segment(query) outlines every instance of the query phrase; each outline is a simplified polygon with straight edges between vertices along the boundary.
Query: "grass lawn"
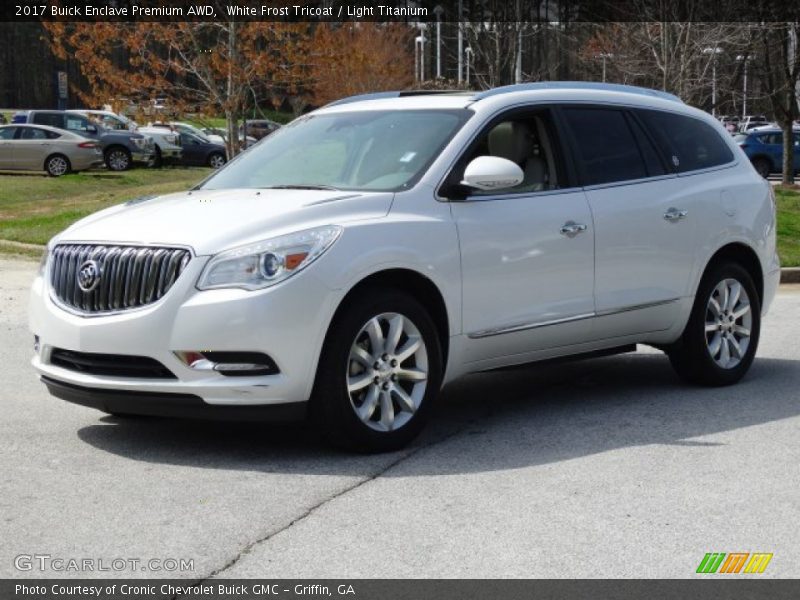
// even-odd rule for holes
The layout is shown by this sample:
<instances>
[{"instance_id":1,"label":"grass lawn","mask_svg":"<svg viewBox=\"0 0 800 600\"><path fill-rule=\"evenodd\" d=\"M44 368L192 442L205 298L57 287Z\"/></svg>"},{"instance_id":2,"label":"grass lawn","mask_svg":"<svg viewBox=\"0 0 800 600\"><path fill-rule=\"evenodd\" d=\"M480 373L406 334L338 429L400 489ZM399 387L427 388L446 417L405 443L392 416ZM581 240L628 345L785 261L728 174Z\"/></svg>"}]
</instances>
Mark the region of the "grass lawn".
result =
<instances>
[{"instance_id":1,"label":"grass lawn","mask_svg":"<svg viewBox=\"0 0 800 600\"><path fill-rule=\"evenodd\" d=\"M800 192L778 188L776 189L777 209L778 216L777 221L778 250L782 267L793 267L800 266Z\"/></svg>"},{"instance_id":2,"label":"grass lawn","mask_svg":"<svg viewBox=\"0 0 800 600\"><path fill-rule=\"evenodd\" d=\"M187 189L206 177L211 171L205 168L165 168L161 169L135 169L125 172L117 173L101 170L78 173L56 178L35 174L0 174L0 240L33 244L45 244L51 237L82 217L112 205L144 195L167 193ZM16 251L12 246L0 244L0 252L8 253Z\"/></svg>"},{"instance_id":3,"label":"grass lawn","mask_svg":"<svg viewBox=\"0 0 800 600\"><path fill-rule=\"evenodd\" d=\"M8 241L26 244L43 245L53 236L77 220L100 209L143 195L167 193L187 189L200 181L211 172L205 168L165 168L161 169L136 169L122 173L97 170L55 178L34 174L0 174L0 253L39 256L42 250L36 248L26 248L3 242ZM800 266L800 191L777 187L776 191L778 210L778 248L782 266Z\"/></svg>"}]
</instances>

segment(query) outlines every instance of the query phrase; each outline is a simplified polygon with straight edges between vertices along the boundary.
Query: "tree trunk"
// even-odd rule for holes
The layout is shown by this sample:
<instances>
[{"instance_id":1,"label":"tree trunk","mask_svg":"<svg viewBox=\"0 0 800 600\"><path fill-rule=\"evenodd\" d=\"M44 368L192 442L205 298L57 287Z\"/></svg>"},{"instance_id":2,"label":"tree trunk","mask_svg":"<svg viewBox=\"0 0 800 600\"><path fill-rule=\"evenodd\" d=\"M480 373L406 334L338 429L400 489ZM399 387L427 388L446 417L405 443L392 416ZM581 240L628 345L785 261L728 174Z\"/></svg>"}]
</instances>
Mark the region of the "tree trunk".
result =
<instances>
[{"instance_id":1,"label":"tree trunk","mask_svg":"<svg viewBox=\"0 0 800 600\"><path fill-rule=\"evenodd\" d=\"M782 123L783 137L783 153L782 176L782 185L790 185L794 183L794 154L793 131L793 122L789 120Z\"/></svg>"}]
</instances>

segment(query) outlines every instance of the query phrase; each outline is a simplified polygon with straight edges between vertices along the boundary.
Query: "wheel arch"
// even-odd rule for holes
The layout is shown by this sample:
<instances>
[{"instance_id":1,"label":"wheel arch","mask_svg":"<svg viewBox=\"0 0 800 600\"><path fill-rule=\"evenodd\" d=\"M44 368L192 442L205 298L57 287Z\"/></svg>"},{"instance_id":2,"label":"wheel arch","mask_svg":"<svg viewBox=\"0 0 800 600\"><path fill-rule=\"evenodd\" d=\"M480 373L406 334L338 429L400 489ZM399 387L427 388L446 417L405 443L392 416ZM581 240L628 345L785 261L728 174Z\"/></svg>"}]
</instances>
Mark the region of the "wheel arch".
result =
<instances>
[{"instance_id":1,"label":"wheel arch","mask_svg":"<svg viewBox=\"0 0 800 600\"><path fill-rule=\"evenodd\" d=\"M406 268L389 268L371 273L358 281L352 286L339 303L328 326L325 337L326 341L333 324L344 310L350 305L359 292L367 288L397 289L409 293L417 299L428 311L436 326L442 353L443 369L447 365L450 331L448 310L442 293L438 286L429 278L415 270Z\"/></svg>"},{"instance_id":2,"label":"wheel arch","mask_svg":"<svg viewBox=\"0 0 800 600\"><path fill-rule=\"evenodd\" d=\"M764 294L764 278L763 269L758 255L752 247L740 242L734 242L725 245L717 250L711 257L707 263L700 280L701 280L711 268L727 260L737 263L747 270L751 276L758 292L759 304L763 306Z\"/></svg>"},{"instance_id":3,"label":"wheel arch","mask_svg":"<svg viewBox=\"0 0 800 600\"><path fill-rule=\"evenodd\" d=\"M770 170L773 171L777 170L777 167L770 156L764 153L759 153L749 157L750 162L754 164L758 160L765 160L770 166Z\"/></svg>"}]
</instances>

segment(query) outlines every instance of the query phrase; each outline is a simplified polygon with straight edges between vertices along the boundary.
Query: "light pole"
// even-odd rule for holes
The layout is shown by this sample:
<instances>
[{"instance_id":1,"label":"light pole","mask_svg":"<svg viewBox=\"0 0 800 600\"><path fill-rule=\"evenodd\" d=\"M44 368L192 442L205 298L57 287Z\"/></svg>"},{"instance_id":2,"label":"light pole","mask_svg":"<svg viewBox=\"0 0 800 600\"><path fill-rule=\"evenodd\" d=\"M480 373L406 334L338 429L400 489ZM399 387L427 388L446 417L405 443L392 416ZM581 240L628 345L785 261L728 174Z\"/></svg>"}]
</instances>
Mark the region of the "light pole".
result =
<instances>
[{"instance_id":1,"label":"light pole","mask_svg":"<svg viewBox=\"0 0 800 600\"><path fill-rule=\"evenodd\" d=\"M441 66L441 17L444 10L441 5L437 5L433 10L437 18L436 27L436 76L438 80L442 77Z\"/></svg>"},{"instance_id":2,"label":"light pole","mask_svg":"<svg viewBox=\"0 0 800 600\"><path fill-rule=\"evenodd\" d=\"M466 60L466 83L469 88L470 82L470 60L473 53L472 49L469 45L465 50Z\"/></svg>"},{"instance_id":3,"label":"light pole","mask_svg":"<svg viewBox=\"0 0 800 600\"><path fill-rule=\"evenodd\" d=\"M609 59L613 59L614 55L613 53L601 53L596 56L602 60L602 82L605 83L606 81L606 61Z\"/></svg>"},{"instance_id":4,"label":"light pole","mask_svg":"<svg viewBox=\"0 0 800 600\"><path fill-rule=\"evenodd\" d=\"M703 50L703 54L712 55L712 116L716 117L716 76L717 57L722 51L722 49L718 47L708 47Z\"/></svg>"},{"instance_id":5,"label":"light pole","mask_svg":"<svg viewBox=\"0 0 800 600\"><path fill-rule=\"evenodd\" d=\"M463 26L463 0L458 0L457 11L458 26L457 35L457 82L461 84L463 77L463 55L464 51L463 46L463 39L464 35Z\"/></svg>"},{"instance_id":6,"label":"light pole","mask_svg":"<svg viewBox=\"0 0 800 600\"><path fill-rule=\"evenodd\" d=\"M743 120L747 113L747 74L748 62L754 58L754 55L738 55L736 58L737 61L741 61L743 64L743 92L742 115Z\"/></svg>"},{"instance_id":7,"label":"light pole","mask_svg":"<svg viewBox=\"0 0 800 600\"><path fill-rule=\"evenodd\" d=\"M424 62L424 48L426 40L424 33L424 30L420 30L420 35L415 38L415 53L417 61L417 70L418 80L420 83L424 81L425 77Z\"/></svg>"}]
</instances>

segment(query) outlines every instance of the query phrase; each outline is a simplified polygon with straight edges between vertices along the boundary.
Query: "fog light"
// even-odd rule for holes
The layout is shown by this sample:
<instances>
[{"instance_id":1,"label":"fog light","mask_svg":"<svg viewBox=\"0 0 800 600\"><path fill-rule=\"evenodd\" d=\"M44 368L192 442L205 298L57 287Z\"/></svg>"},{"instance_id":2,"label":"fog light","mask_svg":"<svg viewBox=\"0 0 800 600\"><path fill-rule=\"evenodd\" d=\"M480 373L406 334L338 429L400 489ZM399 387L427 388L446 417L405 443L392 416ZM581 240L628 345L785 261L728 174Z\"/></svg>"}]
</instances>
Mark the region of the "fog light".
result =
<instances>
[{"instance_id":1,"label":"fog light","mask_svg":"<svg viewBox=\"0 0 800 600\"><path fill-rule=\"evenodd\" d=\"M204 371L214 371L226 376L254 376L278 374L280 370L271 357L263 353L254 352L218 351L177 351L173 353L186 365L193 370Z\"/></svg>"}]
</instances>

